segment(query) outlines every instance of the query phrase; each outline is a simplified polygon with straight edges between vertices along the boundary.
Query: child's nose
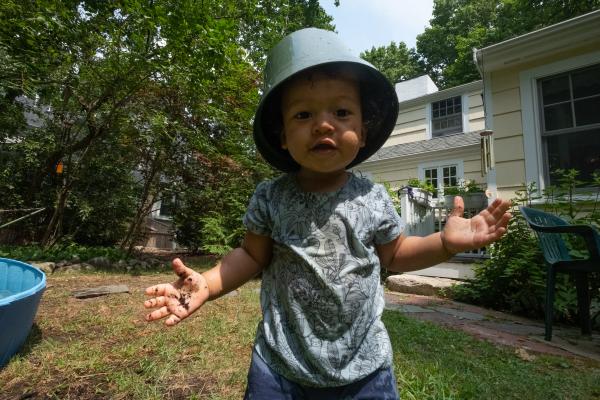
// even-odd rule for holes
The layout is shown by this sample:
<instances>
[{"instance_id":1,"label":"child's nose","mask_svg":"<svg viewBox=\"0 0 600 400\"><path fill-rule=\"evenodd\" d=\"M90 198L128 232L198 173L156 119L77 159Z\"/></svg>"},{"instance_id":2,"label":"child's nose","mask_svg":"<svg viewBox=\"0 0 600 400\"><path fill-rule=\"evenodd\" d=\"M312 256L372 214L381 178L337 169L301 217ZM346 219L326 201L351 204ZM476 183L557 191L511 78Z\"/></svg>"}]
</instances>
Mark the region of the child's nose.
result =
<instances>
[{"instance_id":1,"label":"child's nose","mask_svg":"<svg viewBox=\"0 0 600 400\"><path fill-rule=\"evenodd\" d=\"M321 112L323 113L318 114L316 120L315 119L314 133L319 134L329 133L335 129L333 123L331 114L326 112Z\"/></svg>"}]
</instances>

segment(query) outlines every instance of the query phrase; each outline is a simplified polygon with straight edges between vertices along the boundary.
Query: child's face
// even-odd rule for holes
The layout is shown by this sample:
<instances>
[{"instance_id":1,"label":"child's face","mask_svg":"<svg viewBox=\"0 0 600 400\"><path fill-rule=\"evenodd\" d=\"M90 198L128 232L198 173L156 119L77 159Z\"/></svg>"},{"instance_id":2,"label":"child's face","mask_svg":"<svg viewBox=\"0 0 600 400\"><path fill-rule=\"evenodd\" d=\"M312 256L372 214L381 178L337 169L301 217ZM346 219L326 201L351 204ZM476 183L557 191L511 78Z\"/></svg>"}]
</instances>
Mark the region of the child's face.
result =
<instances>
[{"instance_id":1,"label":"child's face","mask_svg":"<svg viewBox=\"0 0 600 400\"><path fill-rule=\"evenodd\" d=\"M359 151L365 144L365 136L363 130L359 85L357 81L348 76L331 77L315 71L309 78L303 77L295 80L286 87L282 95L282 114L283 120L282 147L288 150L293 159L301 166L301 170L322 173L345 171L345 167L353 161Z\"/></svg>"}]
</instances>

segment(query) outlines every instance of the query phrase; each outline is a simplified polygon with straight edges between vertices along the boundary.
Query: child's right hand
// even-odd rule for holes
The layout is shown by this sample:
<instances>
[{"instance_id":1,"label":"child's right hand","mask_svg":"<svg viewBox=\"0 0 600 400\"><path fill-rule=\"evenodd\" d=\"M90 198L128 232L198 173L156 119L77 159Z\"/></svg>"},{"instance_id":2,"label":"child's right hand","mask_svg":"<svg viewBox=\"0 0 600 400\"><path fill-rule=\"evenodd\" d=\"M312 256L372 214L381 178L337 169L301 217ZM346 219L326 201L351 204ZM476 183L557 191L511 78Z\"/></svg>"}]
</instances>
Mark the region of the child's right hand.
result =
<instances>
[{"instance_id":1,"label":"child's right hand","mask_svg":"<svg viewBox=\"0 0 600 400\"><path fill-rule=\"evenodd\" d=\"M179 258L175 258L172 263L172 268L179 278L172 283L155 285L147 288L145 294L154 297L144 302L145 308L159 308L146 315L146 321L152 321L167 317L164 323L168 326L173 326L190 315L204 304L207 300L209 296L209 290L208 285L204 276L185 266Z\"/></svg>"}]
</instances>

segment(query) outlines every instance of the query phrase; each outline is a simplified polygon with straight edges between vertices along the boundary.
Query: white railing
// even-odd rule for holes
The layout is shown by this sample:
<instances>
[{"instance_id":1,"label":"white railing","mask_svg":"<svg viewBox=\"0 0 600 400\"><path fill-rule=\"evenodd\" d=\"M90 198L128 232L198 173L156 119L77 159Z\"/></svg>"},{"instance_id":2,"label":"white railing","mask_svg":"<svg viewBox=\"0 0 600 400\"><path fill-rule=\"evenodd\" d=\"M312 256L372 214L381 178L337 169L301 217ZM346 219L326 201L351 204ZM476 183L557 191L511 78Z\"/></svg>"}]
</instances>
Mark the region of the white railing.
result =
<instances>
[{"instance_id":1,"label":"white railing","mask_svg":"<svg viewBox=\"0 0 600 400\"><path fill-rule=\"evenodd\" d=\"M411 188L405 187L398 191L401 203L401 211L402 217L406 225L404 233L407 236L425 236L443 230L448 216L451 210L447 209L445 205L433 205L434 199L430 198L429 194L416 188ZM456 255L461 258L482 258L486 257L486 250L484 248ZM465 209L465 216L470 217L475 215L481 211L481 209Z\"/></svg>"},{"instance_id":2,"label":"white railing","mask_svg":"<svg viewBox=\"0 0 600 400\"><path fill-rule=\"evenodd\" d=\"M435 219L434 210L430 205L431 200L429 193L416 188L406 187L399 190L401 205L401 211L402 217L406 225L404 233L407 236L425 236L435 232Z\"/></svg>"}]
</instances>

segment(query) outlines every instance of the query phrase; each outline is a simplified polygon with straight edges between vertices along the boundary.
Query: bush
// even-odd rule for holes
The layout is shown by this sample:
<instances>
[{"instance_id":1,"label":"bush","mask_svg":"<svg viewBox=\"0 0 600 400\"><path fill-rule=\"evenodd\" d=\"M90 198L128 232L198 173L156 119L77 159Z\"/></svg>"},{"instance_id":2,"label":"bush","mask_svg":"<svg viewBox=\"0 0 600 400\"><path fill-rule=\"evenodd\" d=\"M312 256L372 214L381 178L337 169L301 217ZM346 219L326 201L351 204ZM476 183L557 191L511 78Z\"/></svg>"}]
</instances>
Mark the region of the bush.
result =
<instances>
[{"instance_id":1,"label":"bush","mask_svg":"<svg viewBox=\"0 0 600 400\"><path fill-rule=\"evenodd\" d=\"M457 300L536 318L544 316L546 268L537 238L527 224L524 218L515 206L506 236L489 247L490 258L474 268L475 278L448 291L448 295ZM557 178L558 186L548 188L541 196L533 184L527 185L525 190L516 192L516 197L513 201L514 205L531 205L533 200L545 198L545 211L552 212L568 219L573 223L590 224L598 227L599 217L597 209L598 193L596 193L596 201L588 205L586 212L580 215L573 211L582 207L574 207L574 189L578 184L576 170L558 170L553 172ZM574 279L568 274L558 274L555 291L555 319L572 322L577 313L577 300ZM590 274L592 305L592 315L600 313L600 274ZM580 243L570 239L568 243L572 257L587 257ZM600 176L596 175L592 186L600 190ZM596 324L600 322L596 316Z\"/></svg>"},{"instance_id":2,"label":"bush","mask_svg":"<svg viewBox=\"0 0 600 400\"><path fill-rule=\"evenodd\" d=\"M451 291L451 296L457 300L476 304L495 309L504 310L523 315L538 317L543 315L545 290L545 267L542 254L537 243L537 239L531 232L526 222L520 213L516 212L510 222L508 232L502 239L490 246L489 250L490 258L475 267L475 278L464 285L455 286ZM557 300L560 296L561 288L557 288Z\"/></svg>"},{"instance_id":3,"label":"bush","mask_svg":"<svg viewBox=\"0 0 600 400\"><path fill-rule=\"evenodd\" d=\"M45 261L56 262L64 260L71 260L75 258L86 261L96 257L105 257L112 261L116 261L129 258L126 252L117 248L111 247L88 247L71 243L66 245L57 245L46 249L37 245L15 246L0 246L0 257L6 258L10 258L23 261Z\"/></svg>"},{"instance_id":4,"label":"bush","mask_svg":"<svg viewBox=\"0 0 600 400\"><path fill-rule=\"evenodd\" d=\"M190 163L190 167L194 168L189 175L203 178L190 180L180 187L178 191L180 202L173 215L173 220L176 226L177 242L194 252L222 255L240 244L245 232L245 228L242 223L242 219L257 182L271 175L271 170L265 168L265 164L242 159L238 161L224 157L216 158L212 160L202 159L194 164Z\"/></svg>"}]
</instances>

